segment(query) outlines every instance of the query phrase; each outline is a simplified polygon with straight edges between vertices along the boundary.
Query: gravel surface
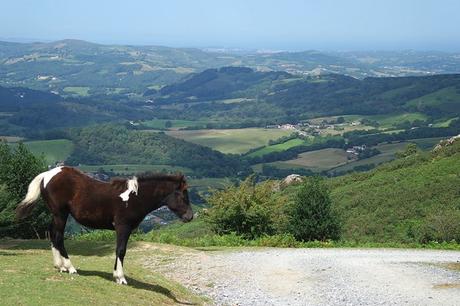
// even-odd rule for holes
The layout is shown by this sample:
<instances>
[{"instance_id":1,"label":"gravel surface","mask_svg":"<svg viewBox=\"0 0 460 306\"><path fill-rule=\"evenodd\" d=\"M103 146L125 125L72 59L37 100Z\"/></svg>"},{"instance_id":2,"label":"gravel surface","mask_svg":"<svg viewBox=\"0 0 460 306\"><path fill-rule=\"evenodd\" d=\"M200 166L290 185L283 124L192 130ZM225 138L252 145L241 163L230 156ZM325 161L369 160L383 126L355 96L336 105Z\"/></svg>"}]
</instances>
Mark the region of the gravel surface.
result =
<instances>
[{"instance_id":1,"label":"gravel surface","mask_svg":"<svg viewBox=\"0 0 460 306\"><path fill-rule=\"evenodd\" d=\"M162 261L158 256L148 259L145 264L180 282L195 292L209 297L218 305L460 305L460 272L447 269L446 264L460 262L460 252L454 251L389 249L303 249L252 248L227 251L195 251L184 249L173 257L166 252Z\"/></svg>"}]
</instances>

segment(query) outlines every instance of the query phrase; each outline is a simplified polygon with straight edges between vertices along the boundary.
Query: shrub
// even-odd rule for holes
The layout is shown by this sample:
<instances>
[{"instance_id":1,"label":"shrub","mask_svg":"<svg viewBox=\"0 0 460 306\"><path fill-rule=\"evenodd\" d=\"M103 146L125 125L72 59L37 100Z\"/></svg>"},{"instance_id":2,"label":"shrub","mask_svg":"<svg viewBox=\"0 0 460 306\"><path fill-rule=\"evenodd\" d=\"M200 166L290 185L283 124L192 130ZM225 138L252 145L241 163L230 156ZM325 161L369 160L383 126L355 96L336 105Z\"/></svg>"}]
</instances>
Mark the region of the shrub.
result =
<instances>
[{"instance_id":1,"label":"shrub","mask_svg":"<svg viewBox=\"0 0 460 306\"><path fill-rule=\"evenodd\" d=\"M18 222L15 219L15 210L18 204L23 198L27 192L28 186L32 179L40 173L46 170L45 164L43 159L35 156L21 143L14 147L4 142L0 142L0 237L7 236L17 238L41 238L45 236L45 232L48 228L51 218L45 205L41 199L32 212L30 216Z\"/></svg>"},{"instance_id":2,"label":"shrub","mask_svg":"<svg viewBox=\"0 0 460 306\"><path fill-rule=\"evenodd\" d=\"M338 239L340 232L338 218L331 209L331 203L329 191L322 179L318 177L306 179L296 194L293 204L288 210L288 230L297 240L306 241L318 240L323 241L330 239Z\"/></svg>"},{"instance_id":3,"label":"shrub","mask_svg":"<svg viewBox=\"0 0 460 306\"><path fill-rule=\"evenodd\" d=\"M214 192L207 200L211 207L206 211L206 220L211 226L214 231L219 234L228 234L233 232L246 238L252 239L264 235L271 235L275 233L280 201L280 199L274 192L274 183L269 181L259 184L255 184L252 177L249 177L238 186L233 186L221 191Z\"/></svg>"}]
</instances>

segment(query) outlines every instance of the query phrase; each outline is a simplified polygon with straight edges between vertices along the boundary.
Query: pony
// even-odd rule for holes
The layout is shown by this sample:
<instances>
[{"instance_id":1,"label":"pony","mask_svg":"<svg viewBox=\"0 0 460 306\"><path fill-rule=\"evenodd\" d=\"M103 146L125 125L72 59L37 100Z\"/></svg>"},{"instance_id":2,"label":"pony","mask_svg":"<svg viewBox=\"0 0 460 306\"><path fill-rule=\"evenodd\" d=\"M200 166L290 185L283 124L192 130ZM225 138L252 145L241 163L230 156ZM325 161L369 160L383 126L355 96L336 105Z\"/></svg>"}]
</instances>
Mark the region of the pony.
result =
<instances>
[{"instance_id":1,"label":"pony","mask_svg":"<svg viewBox=\"0 0 460 306\"><path fill-rule=\"evenodd\" d=\"M135 176L129 179L117 178L107 182L97 180L72 167L62 166L50 170L37 175L28 186L28 190L25 197L16 209L16 218L21 219L29 215L38 199L42 196L52 216L52 221L50 227L50 240L54 266L61 272L77 273L69 258L68 254L64 246L64 230L69 213L78 223L90 228L116 230L116 255L113 276L118 284L127 284L123 270L123 264L129 237L131 233L150 212L165 205L179 217L182 221L187 222L193 220L193 213L189 199L186 180L184 175L173 175L148 173Z\"/></svg>"}]
</instances>

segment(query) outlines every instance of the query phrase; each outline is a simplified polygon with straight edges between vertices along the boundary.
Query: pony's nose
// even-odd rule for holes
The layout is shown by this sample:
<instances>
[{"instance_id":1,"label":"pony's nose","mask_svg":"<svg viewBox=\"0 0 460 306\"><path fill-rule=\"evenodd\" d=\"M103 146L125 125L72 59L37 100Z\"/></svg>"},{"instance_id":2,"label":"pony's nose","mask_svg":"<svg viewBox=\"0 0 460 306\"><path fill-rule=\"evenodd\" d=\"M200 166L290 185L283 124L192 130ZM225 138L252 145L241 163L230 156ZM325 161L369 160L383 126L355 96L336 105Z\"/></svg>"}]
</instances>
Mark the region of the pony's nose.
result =
<instances>
[{"instance_id":1,"label":"pony's nose","mask_svg":"<svg viewBox=\"0 0 460 306\"><path fill-rule=\"evenodd\" d=\"M181 219L182 219L183 222L188 222L192 220L194 216L192 211L190 210L188 211L186 211L188 212L184 214Z\"/></svg>"}]
</instances>

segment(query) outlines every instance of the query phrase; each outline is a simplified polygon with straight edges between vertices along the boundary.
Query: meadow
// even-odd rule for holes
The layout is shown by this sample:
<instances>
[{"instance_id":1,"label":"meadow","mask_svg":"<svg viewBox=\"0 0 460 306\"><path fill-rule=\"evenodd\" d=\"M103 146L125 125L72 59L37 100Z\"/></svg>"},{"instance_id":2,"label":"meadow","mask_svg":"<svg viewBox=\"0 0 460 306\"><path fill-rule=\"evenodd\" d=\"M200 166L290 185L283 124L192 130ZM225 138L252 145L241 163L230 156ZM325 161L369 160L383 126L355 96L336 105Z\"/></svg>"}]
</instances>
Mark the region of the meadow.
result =
<instances>
[{"instance_id":1,"label":"meadow","mask_svg":"<svg viewBox=\"0 0 460 306\"><path fill-rule=\"evenodd\" d=\"M113 281L112 271L114 259L114 242L78 241L66 241L66 245L72 260L78 271L78 275L70 275L66 273L60 273L53 267L49 242L44 240L0 240L0 254L2 258L0 262L0 299L2 305L147 305L175 305L179 304L196 305L202 305L206 302L203 298L196 296L180 285L150 270L143 265L145 257L151 258L152 251L156 254L169 254L166 248L156 247L152 244L131 242L125 262L125 273L128 282L128 286L120 286Z\"/></svg>"},{"instance_id":2,"label":"meadow","mask_svg":"<svg viewBox=\"0 0 460 306\"><path fill-rule=\"evenodd\" d=\"M212 121L204 120L196 120L198 121L190 120L177 120L157 119L153 119L151 120L141 121L140 123L144 126L151 129L178 129L188 127L200 127L205 128L207 123L209 123Z\"/></svg>"},{"instance_id":3,"label":"meadow","mask_svg":"<svg viewBox=\"0 0 460 306\"><path fill-rule=\"evenodd\" d=\"M247 128L243 129L217 129L195 130L188 130L170 131L166 132L167 135L212 148L213 149L225 153L242 154L253 148L267 145L269 140L274 140L284 136L288 136L292 131L277 129L253 128Z\"/></svg>"},{"instance_id":4,"label":"meadow","mask_svg":"<svg viewBox=\"0 0 460 306\"><path fill-rule=\"evenodd\" d=\"M70 155L74 148L73 144L70 140L64 139L57 139L55 140L49 140L29 141L25 142L25 144L31 152L37 155L43 155L47 164L51 165L58 161L63 161Z\"/></svg>"}]
</instances>

